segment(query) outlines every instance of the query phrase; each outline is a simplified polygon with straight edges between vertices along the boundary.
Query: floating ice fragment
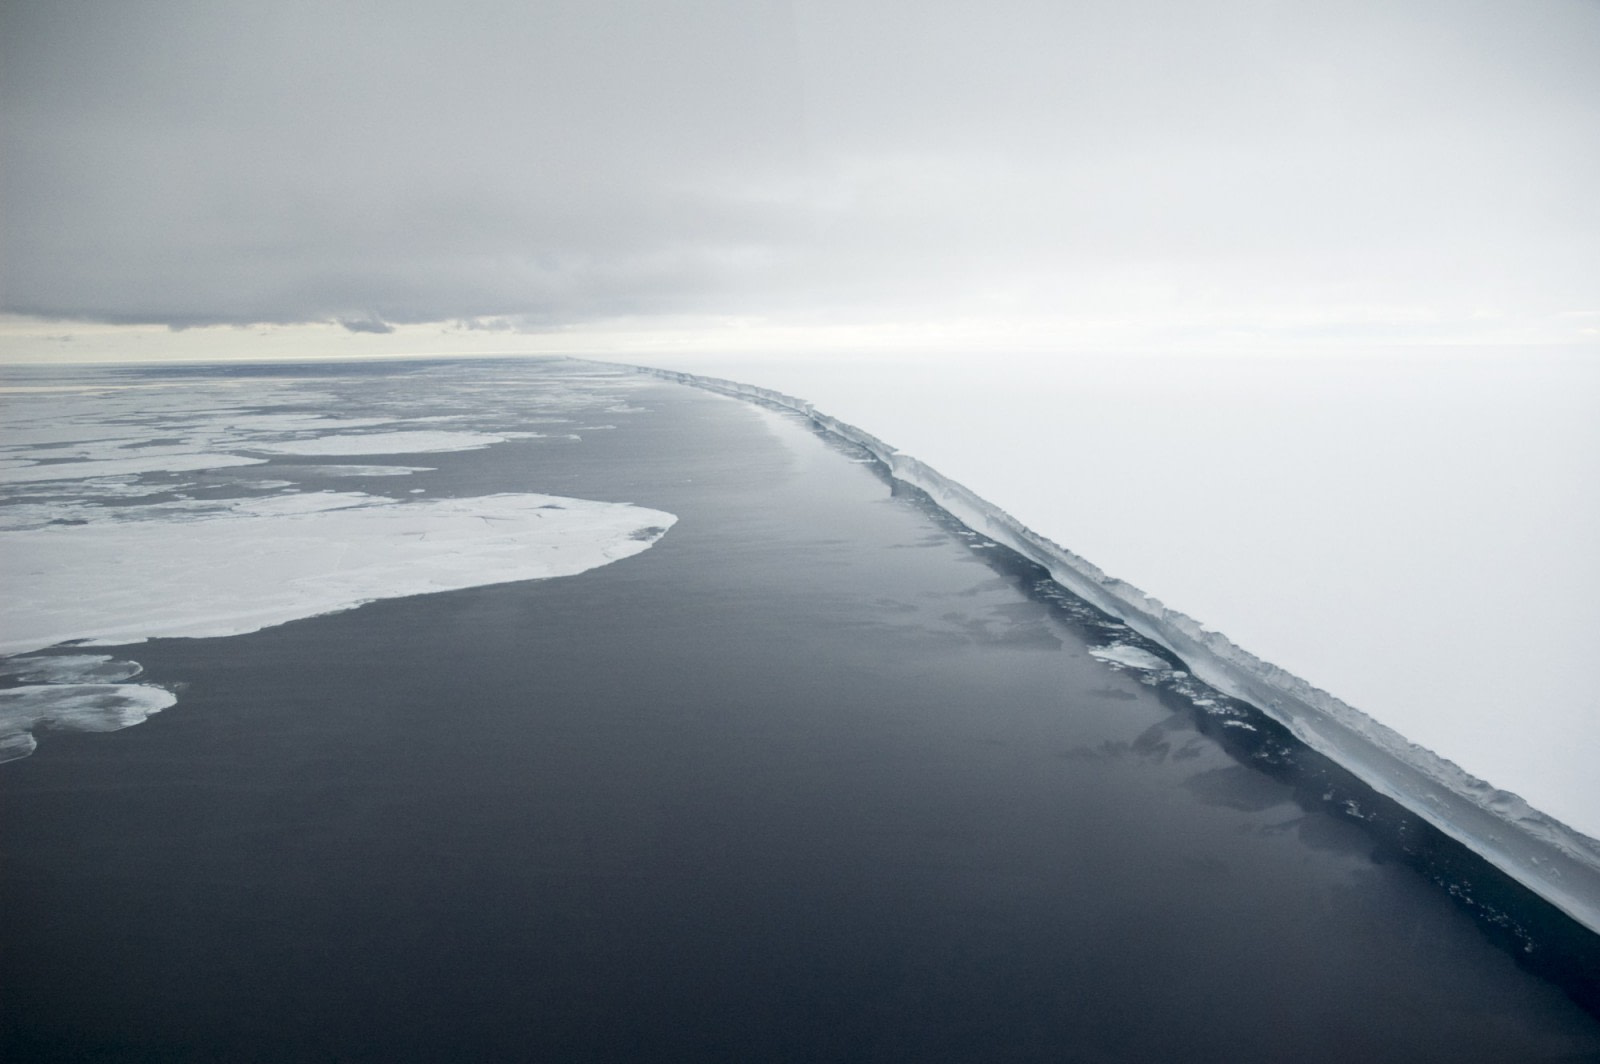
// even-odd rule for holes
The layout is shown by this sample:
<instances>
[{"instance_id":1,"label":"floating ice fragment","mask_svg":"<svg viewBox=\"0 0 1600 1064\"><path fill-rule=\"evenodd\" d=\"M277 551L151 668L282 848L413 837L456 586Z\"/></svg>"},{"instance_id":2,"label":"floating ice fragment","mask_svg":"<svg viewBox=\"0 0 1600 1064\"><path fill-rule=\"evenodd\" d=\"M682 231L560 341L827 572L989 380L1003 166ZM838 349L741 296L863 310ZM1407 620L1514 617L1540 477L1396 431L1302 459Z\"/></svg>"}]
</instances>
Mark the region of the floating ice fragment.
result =
<instances>
[{"instance_id":1,"label":"floating ice fragment","mask_svg":"<svg viewBox=\"0 0 1600 1064\"><path fill-rule=\"evenodd\" d=\"M1142 670L1157 671L1168 669L1170 664L1149 651L1123 644L1113 644L1108 646L1091 648L1088 653L1095 658L1115 664Z\"/></svg>"},{"instance_id":2,"label":"floating ice fragment","mask_svg":"<svg viewBox=\"0 0 1600 1064\"><path fill-rule=\"evenodd\" d=\"M288 475L302 476L311 475L325 477L354 477L399 476L434 471L434 467L420 467L400 465L363 465L349 464L297 465L285 466L275 464L272 468L275 472L280 471Z\"/></svg>"},{"instance_id":3,"label":"floating ice fragment","mask_svg":"<svg viewBox=\"0 0 1600 1064\"><path fill-rule=\"evenodd\" d=\"M530 494L401 502L357 493L327 492L240 502L221 512L170 511L157 518L0 532L0 653L35 650L73 640L109 645L173 636L205 637L237 634L382 599L538 578L571 575L644 551L677 520L672 514L630 505Z\"/></svg>"},{"instance_id":4,"label":"floating ice fragment","mask_svg":"<svg viewBox=\"0 0 1600 1064\"><path fill-rule=\"evenodd\" d=\"M356 492L321 491L288 493L233 501L227 508L231 513L243 516L266 516L317 513L368 506L393 504L387 498Z\"/></svg>"},{"instance_id":5,"label":"floating ice fragment","mask_svg":"<svg viewBox=\"0 0 1600 1064\"><path fill-rule=\"evenodd\" d=\"M102 732L114 731L144 722L149 716L171 706L177 700L171 692L149 685L107 684L85 684L63 685L46 684L25 686L0 690L0 761L13 760L30 755L37 745L31 731L41 725L81 731Z\"/></svg>"},{"instance_id":6,"label":"floating ice fragment","mask_svg":"<svg viewBox=\"0 0 1600 1064\"><path fill-rule=\"evenodd\" d=\"M311 439L251 444L250 449L272 453L302 455L353 455L431 453L480 449L507 440L506 436L464 431L395 431L390 432L325 436Z\"/></svg>"},{"instance_id":7,"label":"floating ice fragment","mask_svg":"<svg viewBox=\"0 0 1600 1064\"><path fill-rule=\"evenodd\" d=\"M235 415L217 427L238 430L268 432L316 431L340 430L362 428L393 423L393 418L334 418L323 415L302 413L279 413L275 414Z\"/></svg>"},{"instance_id":8,"label":"floating ice fragment","mask_svg":"<svg viewBox=\"0 0 1600 1064\"><path fill-rule=\"evenodd\" d=\"M93 683L112 683L134 677L143 671L142 666L132 661L114 659L108 655L57 655L53 656L20 656L0 660L0 677L14 678L26 683L74 684Z\"/></svg>"},{"instance_id":9,"label":"floating ice fragment","mask_svg":"<svg viewBox=\"0 0 1600 1064\"><path fill-rule=\"evenodd\" d=\"M173 472L261 464L267 460L228 454L185 453L169 455L146 455L132 458L43 463L26 467L0 470L0 483L30 483L57 480L74 480L155 472Z\"/></svg>"}]
</instances>

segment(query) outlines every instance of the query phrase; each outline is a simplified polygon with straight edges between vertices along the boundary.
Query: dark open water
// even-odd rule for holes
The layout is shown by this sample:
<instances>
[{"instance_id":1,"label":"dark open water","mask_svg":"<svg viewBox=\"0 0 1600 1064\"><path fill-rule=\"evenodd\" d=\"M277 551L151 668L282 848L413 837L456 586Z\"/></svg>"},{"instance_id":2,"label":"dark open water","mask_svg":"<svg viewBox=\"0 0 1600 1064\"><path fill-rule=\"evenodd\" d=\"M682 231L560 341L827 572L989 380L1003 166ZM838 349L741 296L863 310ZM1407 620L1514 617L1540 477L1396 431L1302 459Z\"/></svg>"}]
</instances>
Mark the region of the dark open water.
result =
<instances>
[{"instance_id":1,"label":"dark open water","mask_svg":"<svg viewBox=\"0 0 1600 1064\"><path fill-rule=\"evenodd\" d=\"M1482 920L1402 859L1392 838L1330 794L1342 783L1276 742L1195 710L1172 689L1090 658L1105 629L1023 563L941 522L916 495L894 494L876 469L789 419L663 382L631 397L636 409L570 449L523 442L426 458L439 471L407 481L438 494L523 490L638 503L679 514L679 524L647 553L579 576L391 601L235 638L144 643L133 651L151 681L184 684L176 707L119 734L48 734L34 757L0 766L0 988L5 1060L460 1061L1571 1061L1600 1059L1600 1023L1570 998L1584 982L1541 979L1502 922Z\"/></svg>"}]
</instances>

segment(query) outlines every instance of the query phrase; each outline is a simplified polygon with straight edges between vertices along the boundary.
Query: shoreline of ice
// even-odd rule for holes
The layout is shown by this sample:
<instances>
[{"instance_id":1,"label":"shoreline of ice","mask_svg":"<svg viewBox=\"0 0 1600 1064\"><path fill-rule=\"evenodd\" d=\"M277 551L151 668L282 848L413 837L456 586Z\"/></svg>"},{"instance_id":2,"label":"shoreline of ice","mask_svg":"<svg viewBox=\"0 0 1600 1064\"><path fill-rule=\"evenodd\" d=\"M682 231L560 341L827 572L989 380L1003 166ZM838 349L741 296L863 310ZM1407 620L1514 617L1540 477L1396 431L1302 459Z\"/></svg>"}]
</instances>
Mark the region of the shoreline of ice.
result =
<instances>
[{"instance_id":1,"label":"shoreline of ice","mask_svg":"<svg viewBox=\"0 0 1600 1064\"><path fill-rule=\"evenodd\" d=\"M781 392L725 379L647 366L602 363L743 400L771 405L802 415L823 430L867 450L898 480L921 490L954 518L1045 568L1058 583L1178 656L1198 678L1228 695L1255 706L1289 729L1297 738L1478 855L1592 931L1600 934L1600 842L1537 810L1517 795L1493 787L1323 690L1235 645L1232 641L1038 533L962 485L868 433L816 409L810 402Z\"/></svg>"}]
</instances>

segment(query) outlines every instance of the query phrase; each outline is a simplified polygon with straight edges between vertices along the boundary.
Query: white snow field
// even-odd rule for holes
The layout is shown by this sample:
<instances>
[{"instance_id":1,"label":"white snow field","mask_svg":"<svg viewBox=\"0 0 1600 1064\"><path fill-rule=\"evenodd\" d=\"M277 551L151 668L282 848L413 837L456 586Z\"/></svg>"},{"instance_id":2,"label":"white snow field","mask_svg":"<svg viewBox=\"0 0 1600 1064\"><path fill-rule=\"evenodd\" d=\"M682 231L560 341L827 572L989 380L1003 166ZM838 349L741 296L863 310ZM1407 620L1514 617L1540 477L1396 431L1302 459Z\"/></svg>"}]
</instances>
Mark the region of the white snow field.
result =
<instances>
[{"instance_id":1,"label":"white snow field","mask_svg":"<svg viewBox=\"0 0 1600 1064\"><path fill-rule=\"evenodd\" d=\"M1560 905L1600 930L1600 706L1593 668L1600 621L1600 358L1530 350L1294 358L1175 356L873 360L654 357L655 367L741 382L796 397L828 427L872 435L893 469L971 525L1047 563L1057 578L1174 650L1203 678L1270 711L1319 748L1507 869L1522 873L1550 853L1491 853L1523 832L1578 861Z\"/></svg>"}]
</instances>

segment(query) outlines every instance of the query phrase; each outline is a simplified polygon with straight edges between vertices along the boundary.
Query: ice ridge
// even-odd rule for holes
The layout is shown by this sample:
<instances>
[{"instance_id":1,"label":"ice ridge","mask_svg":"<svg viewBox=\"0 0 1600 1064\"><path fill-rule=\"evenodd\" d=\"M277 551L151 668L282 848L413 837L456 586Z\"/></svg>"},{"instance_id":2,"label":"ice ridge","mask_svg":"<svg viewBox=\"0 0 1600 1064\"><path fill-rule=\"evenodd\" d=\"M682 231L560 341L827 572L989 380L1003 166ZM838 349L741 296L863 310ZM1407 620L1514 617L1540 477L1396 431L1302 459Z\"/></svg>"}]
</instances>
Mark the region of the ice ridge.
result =
<instances>
[{"instance_id":1,"label":"ice ridge","mask_svg":"<svg viewBox=\"0 0 1600 1064\"><path fill-rule=\"evenodd\" d=\"M725 379L649 367L602 363L736 398L799 413L824 431L866 449L895 479L919 489L962 524L1008 547L1046 569L1056 582L1176 655L1202 682L1262 710L1306 744L1489 862L1593 932L1600 933L1600 842L1537 810L1515 794L1495 788L1327 692L1234 644L1231 640L1025 526L1008 513L920 461L864 431L816 409L809 401L772 390Z\"/></svg>"}]
</instances>

